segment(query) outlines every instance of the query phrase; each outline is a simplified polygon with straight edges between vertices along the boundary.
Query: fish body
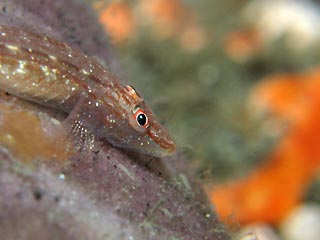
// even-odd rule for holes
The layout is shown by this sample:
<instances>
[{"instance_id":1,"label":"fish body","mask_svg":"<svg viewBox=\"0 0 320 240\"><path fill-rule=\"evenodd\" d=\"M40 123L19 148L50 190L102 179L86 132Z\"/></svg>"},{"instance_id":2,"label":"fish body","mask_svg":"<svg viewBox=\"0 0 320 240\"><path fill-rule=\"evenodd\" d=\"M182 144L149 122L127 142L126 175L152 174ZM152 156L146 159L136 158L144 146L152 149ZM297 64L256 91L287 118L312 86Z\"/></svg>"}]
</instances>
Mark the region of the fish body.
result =
<instances>
[{"instance_id":1,"label":"fish body","mask_svg":"<svg viewBox=\"0 0 320 240\"><path fill-rule=\"evenodd\" d=\"M172 154L175 150L175 144L164 127L159 124L151 110L140 95L131 86L123 84L118 78L105 68L95 59L84 54L75 48L71 47L67 44L48 37L33 33L17 28L5 26L0 26L0 88L9 93L37 103L64 111L70 115L98 138L106 138L112 145L131 149L146 154L157 156L164 156Z\"/></svg>"}]
</instances>

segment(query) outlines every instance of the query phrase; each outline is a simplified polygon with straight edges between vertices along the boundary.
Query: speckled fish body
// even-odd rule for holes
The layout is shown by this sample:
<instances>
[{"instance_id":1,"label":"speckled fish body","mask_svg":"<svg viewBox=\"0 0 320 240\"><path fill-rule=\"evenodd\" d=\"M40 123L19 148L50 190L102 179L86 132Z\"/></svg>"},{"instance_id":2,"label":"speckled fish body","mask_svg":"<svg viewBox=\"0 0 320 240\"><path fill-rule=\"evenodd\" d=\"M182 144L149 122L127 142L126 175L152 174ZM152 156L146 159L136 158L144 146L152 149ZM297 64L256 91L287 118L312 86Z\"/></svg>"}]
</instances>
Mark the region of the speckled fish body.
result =
<instances>
[{"instance_id":1,"label":"speckled fish body","mask_svg":"<svg viewBox=\"0 0 320 240\"><path fill-rule=\"evenodd\" d=\"M25 99L65 111L71 115L98 138L105 138L113 145L156 156L165 156L175 152L175 145L168 133L157 121L152 112L141 97L132 87L121 82L93 58L86 55L66 44L47 37L32 33L16 28L4 26L0 26L0 88L12 94Z\"/></svg>"}]
</instances>

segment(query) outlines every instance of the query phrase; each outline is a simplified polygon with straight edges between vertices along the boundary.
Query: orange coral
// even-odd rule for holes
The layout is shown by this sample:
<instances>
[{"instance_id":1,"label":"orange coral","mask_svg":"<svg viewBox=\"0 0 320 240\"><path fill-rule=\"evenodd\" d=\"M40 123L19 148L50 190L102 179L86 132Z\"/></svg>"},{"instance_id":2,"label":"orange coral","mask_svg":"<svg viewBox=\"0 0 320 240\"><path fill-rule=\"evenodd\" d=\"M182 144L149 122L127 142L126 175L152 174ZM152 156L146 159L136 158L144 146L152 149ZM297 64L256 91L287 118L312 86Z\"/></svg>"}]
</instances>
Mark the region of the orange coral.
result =
<instances>
[{"instance_id":1,"label":"orange coral","mask_svg":"<svg viewBox=\"0 0 320 240\"><path fill-rule=\"evenodd\" d=\"M159 36L166 37L170 36L176 33L181 27L184 23L183 21L187 15L186 10L180 0L140 0L140 8L143 15L145 17L156 27L156 31Z\"/></svg>"},{"instance_id":2,"label":"orange coral","mask_svg":"<svg viewBox=\"0 0 320 240\"><path fill-rule=\"evenodd\" d=\"M99 19L102 25L105 26L106 31L110 34L112 40L116 43L122 42L132 35L135 30L135 21L132 10L129 5L123 2L116 2L108 5L105 9L101 11Z\"/></svg>"},{"instance_id":3,"label":"orange coral","mask_svg":"<svg viewBox=\"0 0 320 240\"><path fill-rule=\"evenodd\" d=\"M150 24L154 26L155 33L159 38L178 37L182 48L189 52L194 52L200 49L204 46L205 40L205 35L203 30L196 22L196 16L194 12L185 6L181 0L140 0L139 8L142 16L140 16L142 21L148 20Z\"/></svg>"},{"instance_id":4,"label":"orange coral","mask_svg":"<svg viewBox=\"0 0 320 240\"><path fill-rule=\"evenodd\" d=\"M257 31L253 29L248 29L246 30L240 30L231 32L225 37L224 42L225 48L228 55L235 60L241 61L246 60L262 49L262 41L261 37Z\"/></svg>"},{"instance_id":5,"label":"orange coral","mask_svg":"<svg viewBox=\"0 0 320 240\"><path fill-rule=\"evenodd\" d=\"M229 215L234 215L237 221L242 224L260 221L264 221L277 224L302 200L305 189L315 176L320 168L320 68L311 72L299 75L291 74L279 74L266 79L253 91L252 103L256 105L259 109L267 109L276 118L280 119L287 128L283 137L268 157L266 162L260 166L251 174L241 181L231 184L217 186L216 188L207 190L211 200L217 206L217 210L223 218L227 219Z\"/></svg>"},{"instance_id":6,"label":"orange coral","mask_svg":"<svg viewBox=\"0 0 320 240\"><path fill-rule=\"evenodd\" d=\"M203 30L203 29L196 25L189 25L191 26L187 26L185 30L182 33L180 37L180 43L183 49L188 52L195 52L203 48L205 44L205 33Z\"/></svg>"},{"instance_id":7,"label":"orange coral","mask_svg":"<svg viewBox=\"0 0 320 240\"><path fill-rule=\"evenodd\" d=\"M114 2L111 3L105 7L99 2L95 5L99 13L99 19L102 24L111 37L114 43L121 43L134 35L138 26L148 25L152 27L153 35L161 39L172 38L178 38L183 49L190 52L194 52L202 48L205 42L205 36L204 31L196 22L196 14L184 5L181 0L140 0L134 5L129 5L126 1Z\"/></svg>"}]
</instances>

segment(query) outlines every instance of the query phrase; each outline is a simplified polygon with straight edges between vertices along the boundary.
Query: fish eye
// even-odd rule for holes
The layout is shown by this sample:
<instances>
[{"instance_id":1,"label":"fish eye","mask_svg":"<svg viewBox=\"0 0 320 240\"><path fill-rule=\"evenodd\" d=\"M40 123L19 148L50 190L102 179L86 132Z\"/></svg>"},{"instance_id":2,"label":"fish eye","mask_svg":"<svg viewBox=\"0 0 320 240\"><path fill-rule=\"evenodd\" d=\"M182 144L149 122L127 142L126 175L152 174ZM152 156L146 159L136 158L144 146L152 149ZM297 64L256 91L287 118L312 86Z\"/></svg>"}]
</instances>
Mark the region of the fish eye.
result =
<instances>
[{"instance_id":1,"label":"fish eye","mask_svg":"<svg viewBox=\"0 0 320 240\"><path fill-rule=\"evenodd\" d=\"M136 105L132 113L133 114L129 119L129 123L132 128L141 133L145 133L150 126L150 121L147 114L145 112L139 105Z\"/></svg>"},{"instance_id":2,"label":"fish eye","mask_svg":"<svg viewBox=\"0 0 320 240\"><path fill-rule=\"evenodd\" d=\"M141 113L136 117L136 119L139 125L144 126L146 124L147 120L147 118L145 114Z\"/></svg>"},{"instance_id":3,"label":"fish eye","mask_svg":"<svg viewBox=\"0 0 320 240\"><path fill-rule=\"evenodd\" d=\"M150 127L149 126L149 120L147 116L143 110L142 109L138 109L134 114L134 117L139 126L146 128Z\"/></svg>"}]
</instances>

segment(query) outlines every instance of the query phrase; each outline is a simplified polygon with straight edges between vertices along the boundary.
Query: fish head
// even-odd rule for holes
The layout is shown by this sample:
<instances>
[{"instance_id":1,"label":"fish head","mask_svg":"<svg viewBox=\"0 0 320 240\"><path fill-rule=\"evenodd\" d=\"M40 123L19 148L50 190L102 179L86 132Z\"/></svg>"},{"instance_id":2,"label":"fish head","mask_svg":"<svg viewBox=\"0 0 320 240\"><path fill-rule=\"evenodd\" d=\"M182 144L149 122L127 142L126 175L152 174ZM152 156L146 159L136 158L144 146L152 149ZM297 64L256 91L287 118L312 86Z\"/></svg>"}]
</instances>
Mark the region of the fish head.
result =
<instances>
[{"instance_id":1,"label":"fish head","mask_svg":"<svg viewBox=\"0 0 320 240\"><path fill-rule=\"evenodd\" d=\"M132 86L128 85L120 85L115 88L117 90L113 94L116 101L114 104L118 107L113 109L115 110L112 131L107 131L106 138L112 145L129 149L138 152L158 157L168 156L175 152L176 146L168 131L161 125L150 108Z\"/></svg>"}]
</instances>

